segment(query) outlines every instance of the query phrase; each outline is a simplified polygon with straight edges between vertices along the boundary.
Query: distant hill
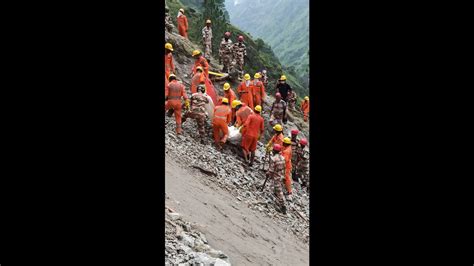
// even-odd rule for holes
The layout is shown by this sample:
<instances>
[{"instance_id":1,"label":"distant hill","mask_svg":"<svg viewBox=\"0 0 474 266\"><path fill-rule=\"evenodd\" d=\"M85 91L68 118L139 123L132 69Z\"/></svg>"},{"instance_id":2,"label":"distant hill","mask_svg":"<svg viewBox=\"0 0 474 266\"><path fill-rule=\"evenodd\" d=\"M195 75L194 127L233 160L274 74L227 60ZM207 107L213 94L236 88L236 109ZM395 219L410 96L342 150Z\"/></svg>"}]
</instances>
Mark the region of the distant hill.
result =
<instances>
[{"instance_id":1,"label":"distant hill","mask_svg":"<svg viewBox=\"0 0 474 266\"><path fill-rule=\"evenodd\" d=\"M308 83L309 71L309 0L225 0L225 4L230 16L230 22L242 29L248 31L254 36L262 39L269 44L279 59L283 66L294 70L295 74L301 78L306 87Z\"/></svg>"}]
</instances>

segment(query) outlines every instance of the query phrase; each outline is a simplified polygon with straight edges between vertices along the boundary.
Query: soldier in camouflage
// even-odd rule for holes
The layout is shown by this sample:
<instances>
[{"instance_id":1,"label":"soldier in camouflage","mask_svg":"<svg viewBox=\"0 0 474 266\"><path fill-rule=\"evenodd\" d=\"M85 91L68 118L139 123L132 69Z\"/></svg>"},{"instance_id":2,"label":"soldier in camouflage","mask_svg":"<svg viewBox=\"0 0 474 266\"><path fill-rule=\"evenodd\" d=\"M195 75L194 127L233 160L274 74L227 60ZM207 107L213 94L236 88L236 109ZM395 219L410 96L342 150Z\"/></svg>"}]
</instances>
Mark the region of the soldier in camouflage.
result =
<instances>
[{"instance_id":1,"label":"soldier in camouflage","mask_svg":"<svg viewBox=\"0 0 474 266\"><path fill-rule=\"evenodd\" d=\"M244 43L243 44L244 39L243 35L238 37L238 43L233 44L233 58L235 61L239 72L239 78L242 79L243 77L244 72L243 68L244 64L244 58L247 54L246 53L246 47Z\"/></svg>"},{"instance_id":2,"label":"soldier in camouflage","mask_svg":"<svg viewBox=\"0 0 474 266\"><path fill-rule=\"evenodd\" d=\"M202 29L202 34L204 49L204 57L209 61L211 55L212 49L212 35L211 20L208 19L206 22L206 26Z\"/></svg>"},{"instance_id":3,"label":"soldier in camouflage","mask_svg":"<svg viewBox=\"0 0 474 266\"><path fill-rule=\"evenodd\" d=\"M172 22L171 17L169 14L169 9L166 5L165 10L165 29L170 33L175 31L175 27Z\"/></svg>"},{"instance_id":4,"label":"soldier in camouflage","mask_svg":"<svg viewBox=\"0 0 474 266\"><path fill-rule=\"evenodd\" d=\"M277 199L277 205L282 213L286 214L287 211L285 203L285 198L284 198L282 185L284 181L285 175L285 160L281 153L281 145L275 144L273 147L273 155L269 159L269 168L266 174L271 177L273 181L274 191L275 195Z\"/></svg>"},{"instance_id":5,"label":"soldier in camouflage","mask_svg":"<svg viewBox=\"0 0 474 266\"><path fill-rule=\"evenodd\" d=\"M206 106L209 102L208 97L204 94L205 90L205 84L200 84L197 89L197 93L192 94L191 98L190 111L183 115L182 123L184 123L187 118L191 118L195 120L197 124L198 130L201 140L201 144L206 144L206 132L205 128L207 115L206 112Z\"/></svg>"},{"instance_id":6,"label":"soldier in camouflage","mask_svg":"<svg viewBox=\"0 0 474 266\"><path fill-rule=\"evenodd\" d=\"M307 140L305 139L301 139L299 143L299 145L296 150L297 156L295 170L297 174L300 178L300 182L303 187L307 187L309 190L309 152L307 148L306 150Z\"/></svg>"},{"instance_id":7,"label":"soldier in camouflage","mask_svg":"<svg viewBox=\"0 0 474 266\"><path fill-rule=\"evenodd\" d=\"M267 87L268 83L268 79L267 72L266 70L262 70L262 81L265 87Z\"/></svg>"},{"instance_id":8,"label":"soldier in camouflage","mask_svg":"<svg viewBox=\"0 0 474 266\"><path fill-rule=\"evenodd\" d=\"M296 93L294 90L288 93L288 108L293 111L295 110L295 106L297 97Z\"/></svg>"},{"instance_id":9,"label":"soldier in camouflage","mask_svg":"<svg viewBox=\"0 0 474 266\"><path fill-rule=\"evenodd\" d=\"M276 124L282 124L287 122L287 116L286 111L287 105L285 101L281 99L281 94L276 92L275 97L276 98L271 107L270 115L270 119L269 121L272 126Z\"/></svg>"},{"instance_id":10,"label":"soldier in camouflage","mask_svg":"<svg viewBox=\"0 0 474 266\"><path fill-rule=\"evenodd\" d=\"M219 57L220 63L224 65L222 72L229 73L231 66L232 56L233 44L231 39L230 38L230 32L226 32L220 44L219 51Z\"/></svg>"},{"instance_id":11,"label":"soldier in camouflage","mask_svg":"<svg viewBox=\"0 0 474 266\"><path fill-rule=\"evenodd\" d=\"M295 179L295 174L294 174L296 167L297 153L297 149L299 141L298 137L299 131L298 129L292 129L291 131L292 153L292 157L293 175L294 181L298 181L296 180Z\"/></svg>"}]
</instances>

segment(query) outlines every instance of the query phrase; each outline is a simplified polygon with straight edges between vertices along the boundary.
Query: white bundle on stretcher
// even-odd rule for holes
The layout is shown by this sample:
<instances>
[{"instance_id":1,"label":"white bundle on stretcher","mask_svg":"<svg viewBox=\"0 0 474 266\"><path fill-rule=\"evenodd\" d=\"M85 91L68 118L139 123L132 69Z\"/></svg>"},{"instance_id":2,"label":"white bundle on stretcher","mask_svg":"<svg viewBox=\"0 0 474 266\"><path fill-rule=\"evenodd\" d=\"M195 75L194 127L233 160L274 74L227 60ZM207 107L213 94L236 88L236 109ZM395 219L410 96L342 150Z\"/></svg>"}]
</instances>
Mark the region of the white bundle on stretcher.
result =
<instances>
[{"instance_id":1,"label":"white bundle on stretcher","mask_svg":"<svg viewBox=\"0 0 474 266\"><path fill-rule=\"evenodd\" d=\"M227 141L231 143L236 145L240 145L241 143L242 135L239 130L239 129L233 126L229 127L228 126L229 135L227 139Z\"/></svg>"}]
</instances>

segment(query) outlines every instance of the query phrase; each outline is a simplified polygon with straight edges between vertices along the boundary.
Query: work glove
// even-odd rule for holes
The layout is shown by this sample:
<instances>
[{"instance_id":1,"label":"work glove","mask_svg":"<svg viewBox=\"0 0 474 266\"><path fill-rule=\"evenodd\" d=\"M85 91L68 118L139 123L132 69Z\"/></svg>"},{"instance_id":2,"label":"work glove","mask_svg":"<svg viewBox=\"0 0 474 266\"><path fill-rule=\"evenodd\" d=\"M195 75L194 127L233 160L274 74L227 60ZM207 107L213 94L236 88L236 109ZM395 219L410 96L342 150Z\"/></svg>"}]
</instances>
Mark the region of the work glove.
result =
<instances>
[{"instance_id":1,"label":"work glove","mask_svg":"<svg viewBox=\"0 0 474 266\"><path fill-rule=\"evenodd\" d=\"M241 134L242 132L242 130L243 126L240 126L238 129Z\"/></svg>"},{"instance_id":2,"label":"work glove","mask_svg":"<svg viewBox=\"0 0 474 266\"><path fill-rule=\"evenodd\" d=\"M189 99L186 99L185 104L186 109L189 109L190 105L190 103Z\"/></svg>"}]
</instances>

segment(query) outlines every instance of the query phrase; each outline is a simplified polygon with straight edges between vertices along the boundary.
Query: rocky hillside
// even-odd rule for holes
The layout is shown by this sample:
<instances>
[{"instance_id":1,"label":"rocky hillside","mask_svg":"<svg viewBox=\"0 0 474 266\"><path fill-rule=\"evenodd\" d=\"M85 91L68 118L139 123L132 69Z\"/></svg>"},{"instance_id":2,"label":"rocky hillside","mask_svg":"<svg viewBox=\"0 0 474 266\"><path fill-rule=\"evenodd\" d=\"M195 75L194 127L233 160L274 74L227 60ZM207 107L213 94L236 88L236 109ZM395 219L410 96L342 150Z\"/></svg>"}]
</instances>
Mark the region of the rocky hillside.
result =
<instances>
[{"instance_id":1,"label":"rocky hillside","mask_svg":"<svg viewBox=\"0 0 474 266\"><path fill-rule=\"evenodd\" d=\"M202 1L204 0L166 0L165 3L169 7L171 16L176 25L176 16L179 8L185 8L188 19L189 27L189 38L194 43L198 49L203 49L201 31L204 26L204 21L209 18L213 21L213 32L214 36L212 52L213 56L211 63L218 61L218 52L221 36L227 31L232 33L232 39L234 42L239 34L244 36L247 49L247 56L244 70L251 75L266 68L269 76L269 84L267 90L273 94L275 84L279 77L283 74L287 75L288 82L297 92L298 96L302 97L307 94L308 90L307 85L297 76L295 71L282 67L282 65L270 46L261 39L254 38L248 33L243 31L229 22L229 16L225 7L224 0ZM215 69L216 70L221 70L223 66Z\"/></svg>"}]
</instances>

